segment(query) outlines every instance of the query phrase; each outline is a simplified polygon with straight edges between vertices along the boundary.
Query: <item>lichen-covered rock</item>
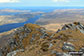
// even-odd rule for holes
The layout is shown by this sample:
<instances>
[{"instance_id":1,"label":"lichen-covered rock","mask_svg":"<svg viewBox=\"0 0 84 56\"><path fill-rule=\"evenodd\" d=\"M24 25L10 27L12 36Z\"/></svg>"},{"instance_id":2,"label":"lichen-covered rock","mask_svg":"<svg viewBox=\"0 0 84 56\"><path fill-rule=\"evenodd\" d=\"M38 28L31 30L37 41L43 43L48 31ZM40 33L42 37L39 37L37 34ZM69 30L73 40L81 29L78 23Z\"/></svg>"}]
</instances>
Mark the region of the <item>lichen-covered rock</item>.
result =
<instances>
[{"instance_id":1,"label":"lichen-covered rock","mask_svg":"<svg viewBox=\"0 0 84 56\"><path fill-rule=\"evenodd\" d=\"M7 56L15 56L17 52L23 52L25 50L23 49L19 49L21 50L17 50L7 53Z\"/></svg>"},{"instance_id":2,"label":"lichen-covered rock","mask_svg":"<svg viewBox=\"0 0 84 56\"><path fill-rule=\"evenodd\" d=\"M84 53L84 47L83 47L79 49L81 50L80 51Z\"/></svg>"},{"instance_id":3,"label":"lichen-covered rock","mask_svg":"<svg viewBox=\"0 0 84 56\"><path fill-rule=\"evenodd\" d=\"M67 53L63 53L63 56L73 56Z\"/></svg>"},{"instance_id":4,"label":"lichen-covered rock","mask_svg":"<svg viewBox=\"0 0 84 56\"><path fill-rule=\"evenodd\" d=\"M68 42L64 42L64 44L62 48L65 52L65 50L68 51L75 51L75 49L74 45Z\"/></svg>"}]
</instances>

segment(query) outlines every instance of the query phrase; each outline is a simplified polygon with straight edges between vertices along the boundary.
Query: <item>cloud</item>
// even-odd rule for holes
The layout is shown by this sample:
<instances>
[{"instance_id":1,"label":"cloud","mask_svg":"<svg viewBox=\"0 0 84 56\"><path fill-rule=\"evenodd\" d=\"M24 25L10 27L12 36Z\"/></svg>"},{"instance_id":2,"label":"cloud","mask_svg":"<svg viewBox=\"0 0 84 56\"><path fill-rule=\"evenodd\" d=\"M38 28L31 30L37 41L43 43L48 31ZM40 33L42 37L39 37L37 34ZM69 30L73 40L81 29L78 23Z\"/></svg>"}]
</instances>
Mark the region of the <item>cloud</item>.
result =
<instances>
[{"instance_id":1,"label":"cloud","mask_svg":"<svg viewBox=\"0 0 84 56\"><path fill-rule=\"evenodd\" d=\"M0 3L12 3L19 2L19 0L0 0Z\"/></svg>"},{"instance_id":2,"label":"cloud","mask_svg":"<svg viewBox=\"0 0 84 56\"><path fill-rule=\"evenodd\" d=\"M69 0L51 0L54 2L69 2Z\"/></svg>"}]
</instances>

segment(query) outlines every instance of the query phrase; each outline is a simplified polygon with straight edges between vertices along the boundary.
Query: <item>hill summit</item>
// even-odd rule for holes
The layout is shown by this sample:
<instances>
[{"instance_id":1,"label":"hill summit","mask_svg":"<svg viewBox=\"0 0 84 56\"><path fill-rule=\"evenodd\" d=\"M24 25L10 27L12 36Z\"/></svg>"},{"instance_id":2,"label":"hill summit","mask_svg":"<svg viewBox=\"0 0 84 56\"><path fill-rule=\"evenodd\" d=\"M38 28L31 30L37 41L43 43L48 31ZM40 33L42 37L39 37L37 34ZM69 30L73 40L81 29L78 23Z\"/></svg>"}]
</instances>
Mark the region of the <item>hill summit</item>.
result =
<instances>
[{"instance_id":1,"label":"hill summit","mask_svg":"<svg viewBox=\"0 0 84 56\"><path fill-rule=\"evenodd\" d=\"M0 56L66 56L79 55L83 56L84 54L84 25L79 22L75 22L70 24L66 24L61 28L63 29L58 29L58 31L57 32L53 32L53 33L48 31L44 28L38 25L34 24L26 24L22 27L16 29L13 33L9 35L10 38L6 40L6 44L2 43L5 45L1 46L0 47ZM76 53L79 52L81 53Z\"/></svg>"}]
</instances>

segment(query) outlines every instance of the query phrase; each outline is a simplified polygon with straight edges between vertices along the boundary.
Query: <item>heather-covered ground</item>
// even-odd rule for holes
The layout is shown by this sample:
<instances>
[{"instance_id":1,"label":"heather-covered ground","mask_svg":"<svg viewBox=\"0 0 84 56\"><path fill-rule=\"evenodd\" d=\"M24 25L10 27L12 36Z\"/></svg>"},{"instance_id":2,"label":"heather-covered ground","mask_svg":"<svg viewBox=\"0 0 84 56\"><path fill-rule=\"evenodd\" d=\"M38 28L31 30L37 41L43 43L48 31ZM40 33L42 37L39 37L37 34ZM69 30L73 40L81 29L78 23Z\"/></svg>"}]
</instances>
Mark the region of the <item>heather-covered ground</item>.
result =
<instances>
[{"instance_id":1,"label":"heather-covered ground","mask_svg":"<svg viewBox=\"0 0 84 56\"><path fill-rule=\"evenodd\" d=\"M17 28L12 34L11 32L11 36L9 33L9 37L4 38L7 39L6 43L8 43L3 45L3 46L1 45L0 53L1 53L0 55L5 56L7 55L8 56L12 55L17 56L56 56L61 55L59 56L65 55L63 56L67 55L69 56L73 55L68 52L71 52L76 51L74 52L80 51L84 53L83 49L84 51L84 25L79 22L76 22L72 23L63 25L63 27L57 31L55 32L51 32L46 30L45 28L35 24L25 24L24 27ZM5 43L4 41L1 42Z\"/></svg>"}]
</instances>

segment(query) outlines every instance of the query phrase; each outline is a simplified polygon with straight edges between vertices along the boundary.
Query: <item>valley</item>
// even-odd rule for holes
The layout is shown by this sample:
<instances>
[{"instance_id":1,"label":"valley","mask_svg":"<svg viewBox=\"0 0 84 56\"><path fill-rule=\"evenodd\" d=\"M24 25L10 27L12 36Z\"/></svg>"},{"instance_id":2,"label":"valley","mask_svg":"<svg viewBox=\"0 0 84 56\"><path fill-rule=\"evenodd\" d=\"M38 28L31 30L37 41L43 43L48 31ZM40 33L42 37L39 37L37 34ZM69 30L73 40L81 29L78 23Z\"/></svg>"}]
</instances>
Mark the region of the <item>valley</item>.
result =
<instances>
[{"instance_id":1,"label":"valley","mask_svg":"<svg viewBox=\"0 0 84 56\"><path fill-rule=\"evenodd\" d=\"M84 13L84 9L66 9L54 10L50 12L45 12L41 11L35 12L27 12L26 10L24 11L14 10L4 9L6 10L1 10L1 12L5 12L0 15L0 56L12 56L10 55L17 56L58 56L58 55L60 56L64 55L64 56L68 55L66 56L71 56L70 52L74 53L73 52L73 51L77 52L81 51L83 53L80 55L84 55L83 52L84 54L84 39L83 41L84 37L84 22L83 24L84 18L83 20L84 16L83 17ZM31 54L32 53L34 54Z\"/></svg>"},{"instance_id":2,"label":"valley","mask_svg":"<svg viewBox=\"0 0 84 56\"><path fill-rule=\"evenodd\" d=\"M4 10L0 10L0 25L8 24L15 23L21 23L26 21L31 18L33 18L33 17L42 13L44 12L32 12L28 10L19 10L7 9L2 9Z\"/></svg>"},{"instance_id":3,"label":"valley","mask_svg":"<svg viewBox=\"0 0 84 56\"><path fill-rule=\"evenodd\" d=\"M53 32L57 31L55 30L57 27L58 30L59 26L63 27L60 25L65 24L71 23L77 21L75 22L79 22L84 23L84 9L58 9L60 10L55 10L51 12L43 14L41 18L40 16L40 19L36 21L36 24L38 24L48 29L48 28L56 31ZM55 26L56 25L58 26ZM54 29L54 28L55 28L55 29Z\"/></svg>"},{"instance_id":4,"label":"valley","mask_svg":"<svg viewBox=\"0 0 84 56\"><path fill-rule=\"evenodd\" d=\"M0 56L84 56L84 0L0 0Z\"/></svg>"}]
</instances>

